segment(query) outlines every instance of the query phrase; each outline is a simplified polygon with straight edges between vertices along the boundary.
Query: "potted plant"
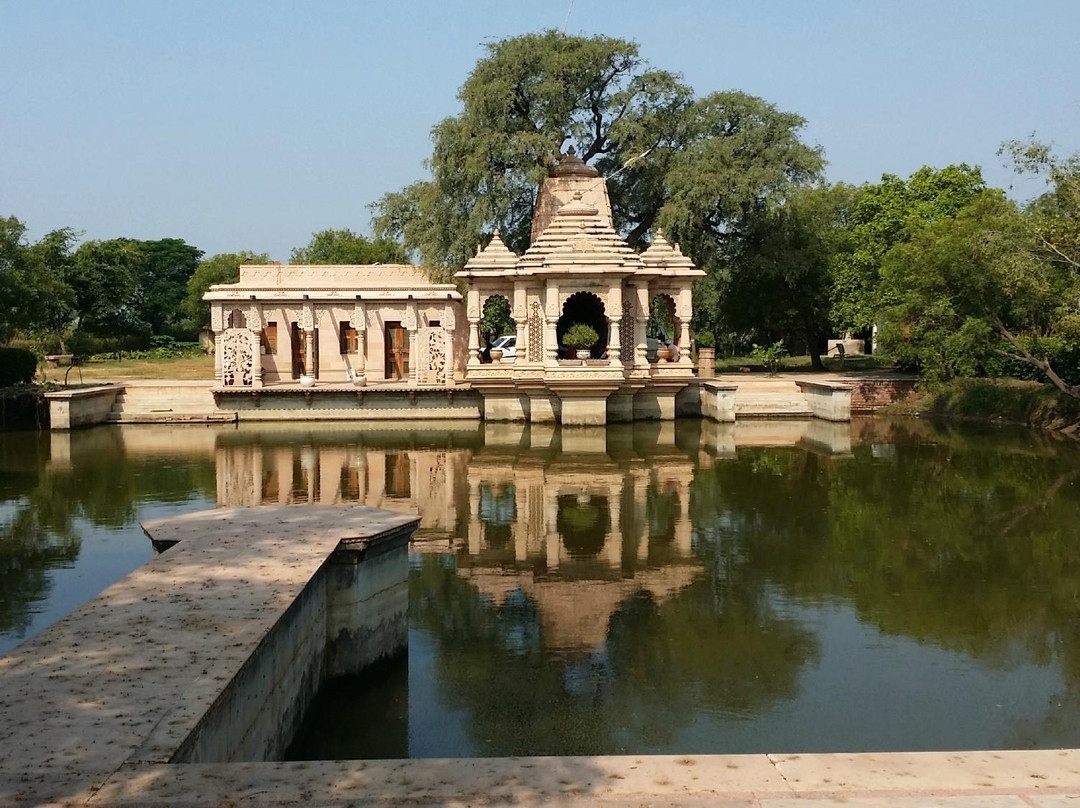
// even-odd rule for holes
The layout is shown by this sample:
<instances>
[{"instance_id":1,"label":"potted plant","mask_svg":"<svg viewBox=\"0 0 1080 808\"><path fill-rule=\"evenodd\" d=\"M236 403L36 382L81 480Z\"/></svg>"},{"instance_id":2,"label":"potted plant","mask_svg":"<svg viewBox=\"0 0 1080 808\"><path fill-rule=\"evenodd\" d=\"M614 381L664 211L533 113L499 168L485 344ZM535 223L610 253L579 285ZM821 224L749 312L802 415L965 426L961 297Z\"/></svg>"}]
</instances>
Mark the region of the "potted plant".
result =
<instances>
[{"instance_id":1,"label":"potted plant","mask_svg":"<svg viewBox=\"0 0 1080 808\"><path fill-rule=\"evenodd\" d=\"M574 349L576 358L586 360L590 358L592 346L598 342L599 336L595 329L586 324L577 323L571 326L567 331L563 339L564 344L569 348Z\"/></svg>"},{"instance_id":2,"label":"potted plant","mask_svg":"<svg viewBox=\"0 0 1080 808\"><path fill-rule=\"evenodd\" d=\"M713 333L708 330L704 330L696 334L696 341L698 353L698 364L699 376L703 378L712 378L715 374L715 339Z\"/></svg>"}]
</instances>

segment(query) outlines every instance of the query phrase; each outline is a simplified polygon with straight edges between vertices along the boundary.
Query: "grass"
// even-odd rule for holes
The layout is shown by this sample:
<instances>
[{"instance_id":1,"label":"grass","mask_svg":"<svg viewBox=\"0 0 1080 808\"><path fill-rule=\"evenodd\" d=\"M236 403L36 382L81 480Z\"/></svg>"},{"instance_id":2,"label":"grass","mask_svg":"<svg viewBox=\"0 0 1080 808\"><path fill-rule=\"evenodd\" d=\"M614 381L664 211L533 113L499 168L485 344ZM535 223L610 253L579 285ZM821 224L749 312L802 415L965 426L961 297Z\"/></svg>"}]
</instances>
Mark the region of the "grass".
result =
<instances>
[{"instance_id":1,"label":"grass","mask_svg":"<svg viewBox=\"0 0 1080 808\"><path fill-rule=\"evenodd\" d=\"M201 380L212 380L214 376L214 358L211 354L165 360L125 359L119 360L93 361L79 368L72 368L67 378L69 384L120 381L140 379ZM46 381L63 384L68 367L47 367L39 372L39 376L44 372Z\"/></svg>"},{"instance_id":2,"label":"grass","mask_svg":"<svg viewBox=\"0 0 1080 808\"><path fill-rule=\"evenodd\" d=\"M823 357L825 372L861 372L892 369L892 363L877 356L850 356L841 361L838 357ZM766 368L755 358L748 356L725 357L717 357L716 366L717 372L724 373L742 372L746 369L757 372L765 372ZM812 372L811 359L809 355L783 357L781 364L781 371L796 371L801 373Z\"/></svg>"},{"instance_id":3,"label":"grass","mask_svg":"<svg viewBox=\"0 0 1080 808\"><path fill-rule=\"evenodd\" d=\"M1070 433L1080 432L1080 400L1064 395L1050 385L1036 382L1005 379L955 379L946 385L932 390L922 390L903 400L887 406L882 412L891 415L926 416L1020 424Z\"/></svg>"}]
</instances>

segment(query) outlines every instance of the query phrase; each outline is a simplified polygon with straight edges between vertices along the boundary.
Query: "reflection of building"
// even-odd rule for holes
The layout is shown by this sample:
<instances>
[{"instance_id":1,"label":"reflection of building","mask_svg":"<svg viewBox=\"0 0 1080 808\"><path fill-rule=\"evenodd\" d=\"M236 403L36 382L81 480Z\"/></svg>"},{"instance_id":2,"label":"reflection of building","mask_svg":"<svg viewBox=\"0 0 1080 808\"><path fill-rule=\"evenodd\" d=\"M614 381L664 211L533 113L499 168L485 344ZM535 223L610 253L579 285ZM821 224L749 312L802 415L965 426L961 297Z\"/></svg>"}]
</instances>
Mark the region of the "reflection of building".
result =
<instances>
[{"instance_id":1,"label":"reflection of building","mask_svg":"<svg viewBox=\"0 0 1080 808\"><path fill-rule=\"evenodd\" d=\"M539 188L530 247L521 257L508 250L497 233L457 276L470 285L465 307L455 285L432 283L419 266L243 265L237 283L214 285L205 295L211 307L218 398L273 385L364 385L370 381L414 388L455 388L465 384L482 393L484 419L592 424L639 419L674 419L676 393L694 378L690 359L691 283L704 273L659 233L645 253L635 253L615 230L605 180L570 151ZM514 362L481 364L480 324L488 303L504 297L517 338ZM576 324L593 327L597 340L590 346L566 345L566 333ZM646 333L652 311L657 313L671 333Z\"/></svg>"},{"instance_id":2,"label":"reflection of building","mask_svg":"<svg viewBox=\"0 0 1080 808\"><path fill-rule=\"evenodd\" d=\"M311 441L302 445L290 442L275 446L261 443L219 446L216 457L218 503L220 507L271 504L329 504L354 503L421 514L421 523L415 538L453 538L456 518L456 489L460 487L469 453L465 450L415 450L411 449L377 450L358 445L344 446Z\"/></svg>"}]
</instances>

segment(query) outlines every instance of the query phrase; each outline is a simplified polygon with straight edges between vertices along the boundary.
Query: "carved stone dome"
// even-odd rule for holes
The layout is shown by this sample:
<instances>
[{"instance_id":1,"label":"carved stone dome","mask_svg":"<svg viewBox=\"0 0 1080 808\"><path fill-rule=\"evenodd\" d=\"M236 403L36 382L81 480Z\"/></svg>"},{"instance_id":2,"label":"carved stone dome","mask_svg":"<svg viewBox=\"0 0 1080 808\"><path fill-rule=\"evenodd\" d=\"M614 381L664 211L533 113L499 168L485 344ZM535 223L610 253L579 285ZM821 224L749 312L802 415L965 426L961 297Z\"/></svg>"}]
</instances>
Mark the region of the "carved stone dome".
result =
<instances>
[{"instance_id":1,"label":"carved stone dome","mask_svg":"<svg viewBox=\"0 0 1080 808\"><path fill-rule=\"evenodd\" d=\"M597 169L587 164L578 157L573 146L570 146L566 153L560 156L559 162L553 174L556 177L598 177L599 173Z\"/></svg>"}]
</instances>

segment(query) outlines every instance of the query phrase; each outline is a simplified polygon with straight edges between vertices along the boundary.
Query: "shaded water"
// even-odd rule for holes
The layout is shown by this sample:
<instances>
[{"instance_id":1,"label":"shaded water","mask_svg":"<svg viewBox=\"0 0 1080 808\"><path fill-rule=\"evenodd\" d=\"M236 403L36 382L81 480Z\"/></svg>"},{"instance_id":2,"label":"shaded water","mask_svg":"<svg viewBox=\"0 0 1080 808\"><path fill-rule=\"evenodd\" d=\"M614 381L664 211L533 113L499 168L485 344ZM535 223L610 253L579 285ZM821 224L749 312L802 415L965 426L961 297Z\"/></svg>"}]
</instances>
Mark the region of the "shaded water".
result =
<instances>
[{"instance_id":1,"label":"shaded water","mask_svg":"<svg viewBox=\"0 0 1080 808\"><path fill-rule=\"evenodd\" d=\"M409 654L365 676L328 683L290 755L320 758L552 754L758 752L1080 746L1080 447L1039 434L867 420L841 426L815 422L651 425L578 432L493 426L383 432L330 425L257 428L105 428L67 435L0 434L0 653L66 612L150 556L137 520L216 505L353 501L422 513L411 569Z\"/></svg>"}]
</instances>

